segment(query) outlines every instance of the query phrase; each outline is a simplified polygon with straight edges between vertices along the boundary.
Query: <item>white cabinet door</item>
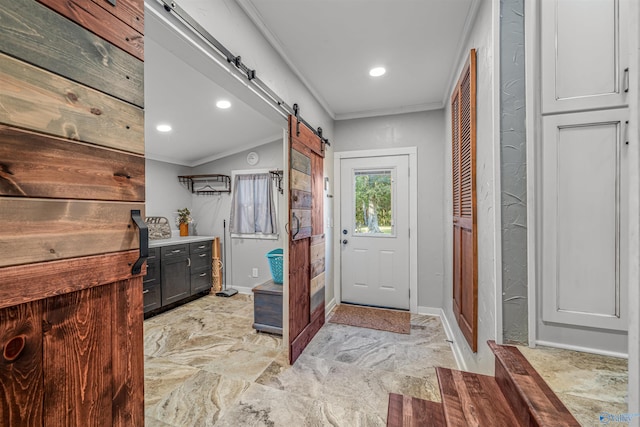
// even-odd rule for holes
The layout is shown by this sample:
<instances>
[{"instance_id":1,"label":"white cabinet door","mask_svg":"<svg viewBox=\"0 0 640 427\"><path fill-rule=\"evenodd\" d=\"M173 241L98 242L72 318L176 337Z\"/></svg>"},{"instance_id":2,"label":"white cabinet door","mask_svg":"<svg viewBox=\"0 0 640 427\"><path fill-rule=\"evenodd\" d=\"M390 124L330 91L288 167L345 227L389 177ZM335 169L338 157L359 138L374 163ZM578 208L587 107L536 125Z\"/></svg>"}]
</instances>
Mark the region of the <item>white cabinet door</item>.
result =
<instances>
[{"instance_id":1,"label":"white cabinet door","mask_svg":"<svg viewBox=\"0 0 640 427\"><path fill-rule=\"evenodd\" d=\"M542 206L543 210L542 239L543 321L617 330L627 330L627 262L626 219L627 164L627 149L625 131L626 109L548 116L543 118Z\"/></svg>"},{"instance_id":2,"label":"white cabinet door","mask_svg":"<svg viewBox=\"0 0 640 427\"><path fill-rule=\"evenodd\" d=\"M542 75L542 114L619 107L627 105L628 72L627 39L628 0L542 0L541 5L541 39Z\"/></svg>"}]
</instances>

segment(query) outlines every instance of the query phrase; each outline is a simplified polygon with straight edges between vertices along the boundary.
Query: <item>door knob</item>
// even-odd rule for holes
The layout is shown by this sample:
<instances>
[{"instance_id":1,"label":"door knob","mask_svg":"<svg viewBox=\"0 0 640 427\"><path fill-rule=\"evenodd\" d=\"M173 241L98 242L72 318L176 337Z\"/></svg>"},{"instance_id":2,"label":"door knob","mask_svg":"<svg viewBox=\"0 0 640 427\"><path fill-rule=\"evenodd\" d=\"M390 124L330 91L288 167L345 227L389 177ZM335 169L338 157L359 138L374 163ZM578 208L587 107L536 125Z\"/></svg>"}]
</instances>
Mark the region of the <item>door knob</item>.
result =
<instances>
[{"instance_id":1,"label":"door knob","mask_svg":"<svg viewBox=\"0 0 640 427\"><path fill-rule=\"evenodd\" d=\"M345 239L341 242L344 244L347 244L348 243L347 239Z\"/></svg>"}]
</instances>

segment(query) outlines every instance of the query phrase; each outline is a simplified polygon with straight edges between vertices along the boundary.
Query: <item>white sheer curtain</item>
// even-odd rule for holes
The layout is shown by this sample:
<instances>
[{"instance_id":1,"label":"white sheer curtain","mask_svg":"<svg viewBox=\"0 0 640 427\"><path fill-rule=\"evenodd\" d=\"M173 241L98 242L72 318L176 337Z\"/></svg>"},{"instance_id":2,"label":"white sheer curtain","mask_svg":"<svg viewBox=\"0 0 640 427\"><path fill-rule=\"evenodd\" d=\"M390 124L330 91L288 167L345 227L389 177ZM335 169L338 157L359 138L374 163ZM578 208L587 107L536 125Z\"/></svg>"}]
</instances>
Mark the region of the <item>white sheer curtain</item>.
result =
<instances>
[{"instance_id":1,"label":"white sheer curtain","mask_svg":"<svg viewBox=\"0 0 640 427\"><path fill-rule=\"evenodd\" d=\"M277 237L277 227L276 210L271 179L269 173L260 173L256 174L235 175L230 222L230 231L233 237Z\"/></svg>"}]
</instances>

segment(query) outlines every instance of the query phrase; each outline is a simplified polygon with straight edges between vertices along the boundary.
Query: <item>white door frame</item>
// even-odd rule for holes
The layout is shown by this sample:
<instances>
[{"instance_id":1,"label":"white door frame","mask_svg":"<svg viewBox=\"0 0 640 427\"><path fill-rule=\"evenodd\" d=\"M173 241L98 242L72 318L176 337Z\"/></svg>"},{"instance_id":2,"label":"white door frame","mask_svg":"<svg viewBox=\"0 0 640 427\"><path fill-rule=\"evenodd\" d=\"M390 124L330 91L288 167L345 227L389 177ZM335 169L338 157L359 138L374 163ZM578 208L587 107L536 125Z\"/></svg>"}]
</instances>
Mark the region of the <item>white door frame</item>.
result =
<instances>
[{"instance_id":1,"label":"white door frame","mask_svg":"<svg viewBox=\"0 0 640 427\"><path fill-rule=\"evenodd\" d=\"M336 304L341 304L341 239L340 235L341 207L341 160L349 158L361 158L404 155L409 155L409 227L410 231L409 242L409 288L410 292L409 305L411 313L417 313L418 303L417 280L417 202L418 198L417 191L417 147L404 147L398 148L352 151L334 152L334 225L334 254L337 254L334 258L334 292Z\"/></svg>"}]
</instances>

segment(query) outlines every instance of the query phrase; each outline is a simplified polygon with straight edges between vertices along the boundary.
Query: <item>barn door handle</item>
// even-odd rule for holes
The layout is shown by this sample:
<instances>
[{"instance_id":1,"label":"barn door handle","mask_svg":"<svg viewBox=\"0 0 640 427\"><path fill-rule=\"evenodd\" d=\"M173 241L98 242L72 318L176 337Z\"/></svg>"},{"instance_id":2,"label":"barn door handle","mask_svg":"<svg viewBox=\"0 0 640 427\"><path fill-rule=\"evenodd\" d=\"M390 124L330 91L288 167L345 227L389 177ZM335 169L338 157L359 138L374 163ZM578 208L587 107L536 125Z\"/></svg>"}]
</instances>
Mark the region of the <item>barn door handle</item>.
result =
<instances>
[{"instance_id":1,"label":"barn door handle","mask_svg":"<svg viewBox=\"0 0 640 427\"><path fill-rule=\"evenodd\" d=\"M296 215L294 211L292 214L292 219L295 219L297 224L296 225L296 229L294 233L292 235L292 239L296 237L300 230L300 220Z\"/></svg>"},{"instance_id":2,"label":"barn door handle","mask_svg":"<svg viewBox=\"0 0 640 427\"><path fill-rule=\"evenodd\" d=\"M139 256L138 260L135 262L132 268L132 274L135 275L140 274L142 265L148 257L149 252L148 243L148 229L146 223L142 219L140 210L131 210L131 217L134 222L138 228L139 232L139 244L140 242Z\"/></svg>"}]
</instances>

